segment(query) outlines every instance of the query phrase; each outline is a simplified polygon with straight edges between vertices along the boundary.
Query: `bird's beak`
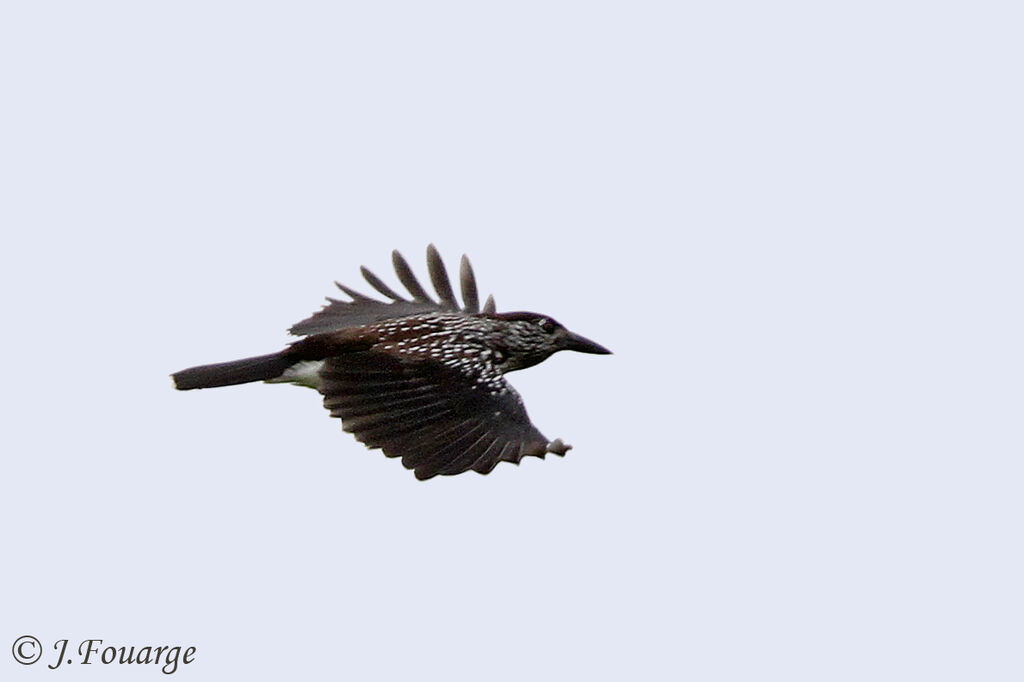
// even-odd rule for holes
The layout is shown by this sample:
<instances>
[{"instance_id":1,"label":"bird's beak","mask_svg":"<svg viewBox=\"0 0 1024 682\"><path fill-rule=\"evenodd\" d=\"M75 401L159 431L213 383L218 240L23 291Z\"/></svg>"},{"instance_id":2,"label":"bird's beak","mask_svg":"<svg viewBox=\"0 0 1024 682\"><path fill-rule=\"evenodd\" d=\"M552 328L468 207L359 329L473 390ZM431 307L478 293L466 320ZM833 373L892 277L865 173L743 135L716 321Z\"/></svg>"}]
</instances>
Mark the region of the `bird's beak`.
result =
<instances>
[{"instance_id":1,"label":"bird's beak","mask_svg":"<svg viewBox=\"0 0 1024 682\"><path fill-rule=\"evenodd\" d=\"M611 354L611 351L600 345L584 337L574 333L569 332L566 338L564 349L585 353L596 354Z\"/></svg>"}]
</instances>

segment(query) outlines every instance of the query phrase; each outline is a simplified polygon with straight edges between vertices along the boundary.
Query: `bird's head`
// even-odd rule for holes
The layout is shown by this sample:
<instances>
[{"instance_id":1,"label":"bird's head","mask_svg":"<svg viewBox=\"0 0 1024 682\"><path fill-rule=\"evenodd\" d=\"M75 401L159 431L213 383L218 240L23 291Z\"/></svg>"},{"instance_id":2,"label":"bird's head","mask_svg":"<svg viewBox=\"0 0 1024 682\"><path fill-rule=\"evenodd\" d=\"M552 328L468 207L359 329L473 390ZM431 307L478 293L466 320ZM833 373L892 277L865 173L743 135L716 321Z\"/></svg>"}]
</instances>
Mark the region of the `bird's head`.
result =
<instances>
[{"instance_id":1,"label":"bird's head","mask_svg":"<svg viewBox=\"0 0 1024 682\"><path fill-rule=\"evenodd\" d=\"M494 359L504 372L522 369L538 364L557 351L566 350L595 354L608 354L612 352L599 344L569 330L549 316L530 312L497 313L494 317L504 322L500 334L495 337Z\"/></svg>"}]
</instances>

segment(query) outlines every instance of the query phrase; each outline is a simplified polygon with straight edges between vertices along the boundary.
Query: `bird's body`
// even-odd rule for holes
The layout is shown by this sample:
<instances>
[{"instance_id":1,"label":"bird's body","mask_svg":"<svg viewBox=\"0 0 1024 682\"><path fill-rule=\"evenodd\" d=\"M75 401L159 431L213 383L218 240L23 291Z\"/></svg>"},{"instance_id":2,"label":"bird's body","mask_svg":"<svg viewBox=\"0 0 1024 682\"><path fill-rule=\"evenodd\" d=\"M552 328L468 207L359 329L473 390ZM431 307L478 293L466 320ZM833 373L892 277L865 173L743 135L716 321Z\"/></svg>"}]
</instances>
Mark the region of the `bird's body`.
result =
<instances>
[{"instance_id":1,"label":"bird's body","mask_svg":"<svg viewBox=\"0 0 1024 682\"><path fill-rule=\"evenodd\" d=\"M186 390L261 381L309 386L324 394L324 404L362 443L399 458L421 478L473 470L486 474L501 460L517 462L525 455L563 454L570 448L558 439L550 442L531 424L519 395L504 378L504 373L536 365L560 349L603 354L608 350L569 331L549 317L533 313L496 313L492 298L479 310L475 280L468 260L464 256L460 273L464 306L458 306L437 250L428 247L428 267L440 302L431 301L397 250L392 256L400 279L413 296L411 301L401 297L365 268L362 273L369 283L393 302L376 301L338 283L353 301L332 301L321 311L292 327L292 333L305 336L279 353L187 369L173 375L177 389Z\"/></svg>"}]
</instances>

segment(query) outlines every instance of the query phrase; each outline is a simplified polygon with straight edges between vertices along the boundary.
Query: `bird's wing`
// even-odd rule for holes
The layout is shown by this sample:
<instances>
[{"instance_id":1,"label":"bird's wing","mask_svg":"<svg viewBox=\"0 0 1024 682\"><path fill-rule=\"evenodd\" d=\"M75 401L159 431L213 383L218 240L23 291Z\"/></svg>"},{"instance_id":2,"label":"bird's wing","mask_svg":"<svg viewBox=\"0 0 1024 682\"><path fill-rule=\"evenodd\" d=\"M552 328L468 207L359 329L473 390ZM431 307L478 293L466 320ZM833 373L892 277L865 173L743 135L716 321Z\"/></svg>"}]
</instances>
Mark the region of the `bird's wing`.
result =
<instances>
[{"instance_id":1,"label":"bird's wing","mask_svg":"<svg viewBox=\"0 0 1024 682\"><path fill-rule=\"evenodd\" d=\"M547 451L562 455L570 448L559 440L549 443L530 421L519 394L499 375L488 384L460 370L431 359L400 357L376 351L365 351L328 358L322 371L324 403L334 417L341 417L344 429L371 448L381 448L388 457L400 457L407 468L414 469L418 479L462 473L471 469L483 474L490 472L500 460L517 463L526 455L544 457Z\"/></svg>"},{"instance_id":2,"label":"bird's wing","mask_svg":"<svg viewBox=\"0 0 1024 682\"><path fill-rule=\"evenodd\" d=\"M347 301L328 298L329 303L310 317L292 326L289 331L294 335L305 336L343 330L379 321L434 311L459 311L471 314L481 312L474 273L467 257L463 255L460 270L460 286L463 302L460 306L454 295L444 264L436 248L431 244L427 250L427 263L431 281L439 300L435 301L429 297L404 258L397 250L392 253L393 264L399 279L410 295L411 300L397 293L366 267L360 268L364 278L375 290L390 300L383 301L369 297L338 282L335 285L353 300ZM488 313L496 312L493 297L489 297L481 310Z\"/></svg>"}]
</instances>

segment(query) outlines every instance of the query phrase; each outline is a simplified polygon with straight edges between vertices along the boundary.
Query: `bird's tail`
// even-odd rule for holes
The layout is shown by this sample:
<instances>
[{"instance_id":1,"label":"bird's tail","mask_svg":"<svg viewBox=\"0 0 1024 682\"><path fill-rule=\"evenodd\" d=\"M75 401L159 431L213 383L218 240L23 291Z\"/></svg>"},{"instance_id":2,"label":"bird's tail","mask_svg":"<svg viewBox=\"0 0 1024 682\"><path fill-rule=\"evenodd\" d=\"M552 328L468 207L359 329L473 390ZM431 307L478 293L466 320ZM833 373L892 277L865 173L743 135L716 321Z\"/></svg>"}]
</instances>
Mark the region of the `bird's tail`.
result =
<instances>
[{"instance_id":1,"label":"bird's tail","mask_svg":"<svg viewBox=\"0 0 1024 682\"><path fill-rule=\"evenodd\" d=\"M219 387L273 379L282 375L295 361L284 352L248 358L229 362L193 367L174 373L172 377L177 389L184 390Z\"/></svg>"}]
</instances>

